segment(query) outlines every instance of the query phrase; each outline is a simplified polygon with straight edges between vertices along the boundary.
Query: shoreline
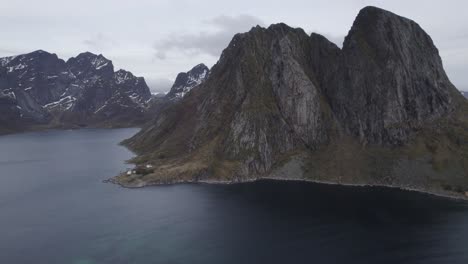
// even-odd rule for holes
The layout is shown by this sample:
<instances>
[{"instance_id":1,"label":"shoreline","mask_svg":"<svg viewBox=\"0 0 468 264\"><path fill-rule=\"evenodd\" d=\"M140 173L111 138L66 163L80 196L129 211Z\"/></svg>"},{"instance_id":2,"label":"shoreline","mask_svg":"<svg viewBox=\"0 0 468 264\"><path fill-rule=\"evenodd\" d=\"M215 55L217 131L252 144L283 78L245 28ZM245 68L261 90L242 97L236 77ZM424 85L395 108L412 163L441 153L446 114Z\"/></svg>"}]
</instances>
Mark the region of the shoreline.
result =
<instances>
[{"instance_id":1,"label":"shoreline","mask_svg":"<svg viewBox=\"0 0 468 264\"><path fill-rule=\"evenodd\" d=\"M118 126L120 125L112 126L101 126L97 125L81 126L75 126L71 125L69 126L39 126L29 127L25 129L17 130L16 131L0 132L0 136L8 136L20 134L33 133L39 132L58 131L78 130L95 129L124 129L131 128L140 129L141 131L142 126Z\"/></svg>"},{"instance_id":2,"label":"shoreline","mask_svg":"<svg viewBox=\"0 0 468 264\"><path fill-rule=\"evenodd\" d=\"M285 178L265 177L249 179L238 181L200 180L202 181L189 180L181 180L164 183L150 183L140 182L134 186L126 185L121 183L113 177L102 182L106 183L110 183L118 185L123 188L130 189L137 189L156 186L164 186L184 184L196 184L219 185L227 185L249 183L264 181L270 181L308 183L349 187L359 187L378 188L378 187L398 190L408 192L413 192L451 200L462 201L468 202L468 196L461 194L457 195L457 194L444 193L435 191L428 191L415 188L390 185L347 183L340 183L336 182L305 179Z\"/></svg>"},{"instance_id":3,"label":"shoreline","mask_svg":"<svg viewBox=\"0 0 468 264\"><path fill-rule=\"evenodd\" d=\"M85 128L87 127L81 127L69 126L71 127L65 126L57 126L37 125L32 125L34 126L30 126L19 129L7 131L5 132L0 132L0 136L7 136L20 134L33 133L39 132L56 131L76 130Z\"/></svg>"}]
</instances>

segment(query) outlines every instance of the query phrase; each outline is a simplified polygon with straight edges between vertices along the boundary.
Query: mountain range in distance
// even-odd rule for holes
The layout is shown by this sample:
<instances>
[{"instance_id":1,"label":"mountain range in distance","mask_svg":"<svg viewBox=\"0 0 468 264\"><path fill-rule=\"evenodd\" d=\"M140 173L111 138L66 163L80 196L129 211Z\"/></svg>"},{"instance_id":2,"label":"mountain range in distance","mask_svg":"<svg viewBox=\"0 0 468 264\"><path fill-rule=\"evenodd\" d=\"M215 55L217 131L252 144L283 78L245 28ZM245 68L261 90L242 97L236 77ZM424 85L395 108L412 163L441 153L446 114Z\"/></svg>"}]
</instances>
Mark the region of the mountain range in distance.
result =
<instances>
[{"instance_id":1,"label":"mountain range in distance","mask_svg":"<svg viewBox=\"0 0 468 264\"><path fill-rule=\"evenodd\" d=\"M0 134L48 128L103 127L129 127L140 126L152 118L152 109L158 109L156 105L162 101L175 102L197 85L203 82L208 75L209 69L202 64L195 67L193 72L179 74L176 90L171 90L167 98L160 97L155 100L143 77L136 77L130 72L123 70L114 71L112 62L103 56L88 52L82 53L77 56L65 61L46 51L39 50L31 53L10 57L0 58ZM195 71L202 69L201 74Z\"/></svg>"},{"instance_id":2,"label":"mountain range in distance","mask_svg":"<svg viewBox=\"0 0 468 264\"><path fill-rule=\"evenodd\" d=\"M429 35L414 21L376 7L366 7L359 12L341 48L315 32L309 35L299 28L292 28L284 24L274 24L267 28L256 26L248 32L235 35L215 66L210 70L208 78L176 103L160 109L154 119L145 124L142 130L123 143L139 155L133 160L137 168L110 180L126 187L141 187L149 185L186 182L241 182L262 179L300 180L357 185L380 185L404 188L460 197L468 196L468 102L449 80L446 74L438 51Z\"/></svg>"}]
</instances>

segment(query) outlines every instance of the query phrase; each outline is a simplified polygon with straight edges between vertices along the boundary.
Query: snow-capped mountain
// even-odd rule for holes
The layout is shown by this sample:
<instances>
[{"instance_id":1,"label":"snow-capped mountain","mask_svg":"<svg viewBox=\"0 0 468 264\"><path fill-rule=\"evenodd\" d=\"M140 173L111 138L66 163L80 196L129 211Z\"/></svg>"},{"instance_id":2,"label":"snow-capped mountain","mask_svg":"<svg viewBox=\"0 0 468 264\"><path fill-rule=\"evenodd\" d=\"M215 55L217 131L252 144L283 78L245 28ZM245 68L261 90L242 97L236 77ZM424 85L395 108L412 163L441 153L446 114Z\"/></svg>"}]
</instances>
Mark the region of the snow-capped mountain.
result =
<instances>
[{"instance_id":1,"label":"snow-capped mountain","mask_svg":"<svg viewBox=\"0 0 468 264\"><path fill-rule=\"evenodd\" d=\"M46 124L53 119L60 122L86 124L94 122L97 117L104 116L110 118L123 112L115 110L119 107L125 109L128 114L128 107L137 108L135 112L142 113L146 103L151 97L150 91L143 77L136 77L130 72L123 70L115 72L112 62L101 55L97 55L89 52L82 53L75 57L71 58L66 62L55 55L44 51L39 50L31 53L10 57L0 58L0 91L2 97L9 97L9 106L13 102L20 111L20 119L29 119L35 122ZM113 104L112 111L106 112L107 104ZM131 106L123 103L119 106L118 101L127 102L128 100L132 102Z\"/></svg>"},{"instance_id":2,"label":"snow-capped mountain","mask_svg":"<svg viewBox=\"0 0 468 264\"><path fill-rule=\"evenodd\" d=\"M200 64L193 67L189 72L183 72L178 74L174 83L170 91L166 96L167 98L172 99L179 99L184 97L190 90L204 82L208 78L209 74L209 69L205 64Z\"/></svg>"}]
</instances>

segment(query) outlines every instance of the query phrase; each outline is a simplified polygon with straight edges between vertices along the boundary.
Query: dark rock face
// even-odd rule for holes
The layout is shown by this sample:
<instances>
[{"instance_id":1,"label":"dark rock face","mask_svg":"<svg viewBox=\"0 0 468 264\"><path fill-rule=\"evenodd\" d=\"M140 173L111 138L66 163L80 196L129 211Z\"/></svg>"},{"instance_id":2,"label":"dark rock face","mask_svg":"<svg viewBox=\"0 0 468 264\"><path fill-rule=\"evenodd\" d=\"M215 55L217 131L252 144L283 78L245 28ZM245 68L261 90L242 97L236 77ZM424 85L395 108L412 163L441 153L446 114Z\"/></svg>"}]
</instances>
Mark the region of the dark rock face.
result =
<instances>
[{"instance_id":1,"label":"dark rock face","mask_svg":"<svg viewBox=\"0 0 468 264\"><path fill-rule=\"evenodd\" d=\"M22 124L20 123L21 117L20 109L17 103L16 99L8 95L0 94L0 134L11 132L17 129L21 128Z\"/></svg>"},{"instance_id":2,"label":"dark rock face","mask_svg":"<svg viewBox=\"0 0 468 264\"><path fill-rule=\"evenodd\" d=\"M191 71L179 73L170 91L166 96L169 99L179 99L183 97L191 90L205 81L209 74L209 68L203 64L199 64L190 70Z\"/></svg>"},{"instance_id":3,"label":"dark rock face","mask_svg":"<svg viewBox=\"0 0 468 264\"><path fill-rule=\"evenodd\" d=\"M121 117L115 116L110 120L123 120L123 117L130 118L129 113L134 112L140 113L146 108L145 104L151 97L150 91L143 78L135 76L129 72L122 70L115 72L112 62L101 55L97 55L87 52L70 59L66 62L60 59L54 54L39 50L28 54L0 59L0 90L14 98L21 112L21 119L28 119L34 123L48 124L52 122L65 125L98 125L102 117L97 115L98 110L104 108L108 104L113 104L114 115L125 114ZM124 101L131 100L133 104L122 104L119 112L116 108L119 100ZM132 123L130 119L123 123ZM20 120L21 123L28 123L24 120ZM129 106L135 108L129 110ZM116 126L123 125L115 123Z\"/></svg>"},{"instance_id":4,"label":"dark rock face","mask_svg":"<svg viewBox=\"0 0 468 264\"><path fill-rule=\"evenodd\" d=\"M104 126L123 126L121 127L137 126L145 123L148 119L147 113L147 109L143 107L139 100L136 100L136 98L128 95L123 91L120 91L116 93L109 99L99 108L93 113L93 117L94 121Z\"/></svg>"},{"instance_id":5,"label":"dark rock face","mask_svg":"<svg viewBox=\"0 0 468 264\"><path fill-rule=\"evenodd\" d=\"M2 59L2 64L6 71L6 84L3 88L3 93L8 93L15 97L19 106L21 107L24 118L31 118L39 122L47 122L50 117L42 106L56 99L63 93L65 88L68 84L67 78L62 71L65 67L65 62L61 60L55 55L40 50L31 53Z\"/></svg>"},{"instance_id":6,"label":"dark rock face","mask_svg":"<svg viewBox=\"0 0 468 264\"><path fill-rule=\"evenodd\" d=\"M421 127L424 122L441 117L453 110L453 106L450 91L454 89L443 69L439 54L431 39L415 22L374 7L367 7L360 12L344 42L340 67L340 74L330 86L335 100L331 101L334 112L349 132L359 136L361 140L371 143L385 143L398 144L406 141L410 135L413 129Z\"/></svg>"},{"instance_id":7,"label":"dark rock face","mask_svg":"<svg viewBox=\"0 0 468 264\"><path fill-rule=\"evenodd\" d=\"M151 97L151 93L143 77L136 77L130 72L121 69L116 72L113 77L118 90L128 96L134 101L138 103L143 104L148 101Z\"/></svg>"},{"instance_id":8,"label":"dark rock face","mask_svg":"<svg viewBox=\"0 0 468 264\"><path fill-rule=\"evenodd\" d=\"M142 176L119 176L115 181L128 186L187 181L208 181L212 180L237 181L267 177L304 179L348 183L382 184L416 188L441 189L441 183L468 188L468 158L463 152L468 149L468 122L466 118L467 105L445 74L438 52L430 38L415 22L376 7L367 7L360 12L341 49L319 34L308 35L301 29L295 29L283 24L272 25L268 28L255 27L250 32L236 35L222 54L217 64L211 69L209 78L177 103L165 109L139 133L125 143L141 155L134 161L138 164L151 163L156 167L153 173Z\"/></svg>"}]
</instances>

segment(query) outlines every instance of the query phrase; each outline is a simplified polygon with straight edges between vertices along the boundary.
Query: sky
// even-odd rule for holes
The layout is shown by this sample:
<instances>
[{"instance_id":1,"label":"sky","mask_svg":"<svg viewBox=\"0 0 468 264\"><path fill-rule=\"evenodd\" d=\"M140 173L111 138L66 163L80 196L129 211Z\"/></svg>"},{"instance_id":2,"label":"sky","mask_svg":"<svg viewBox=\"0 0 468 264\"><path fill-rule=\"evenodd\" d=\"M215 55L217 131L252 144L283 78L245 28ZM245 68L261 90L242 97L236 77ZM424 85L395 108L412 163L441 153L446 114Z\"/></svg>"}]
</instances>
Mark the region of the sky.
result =
<instances>
[{"instance_id":1,"label":"sky","mask_svg":"<svg viewBox=\"0 0 468 264\"><path fill-rule=\"evenodd\" d=\"M294 27L301 27L307 32L316 32L324 35L340 47L360 9L366 6L371 5L383 8L416 21L433 39L440 52L446 70L453 83L461 90L468 90L468 17L465 12L468 8L468 0L447 0L443 1L427 0L331 0L327 1L305 0L273 0L265 1L239 0L231 1L209 0L131 0L82 0L78 1L60 0L0 0L0 35L2 39L0 43L0 57L22 54L40 49L56 54L65 60L85 51L101 54L113 61L115 69L125 69L145 78L153 92L161 92L169 90L177 74L183 71L187 71L199 63L204 63L210 67L216 63L222 51L229 43L235 33L248 31L252 27L257 25L266 26L275 23L283 22Z\"/></svg>"}]
</instances>

